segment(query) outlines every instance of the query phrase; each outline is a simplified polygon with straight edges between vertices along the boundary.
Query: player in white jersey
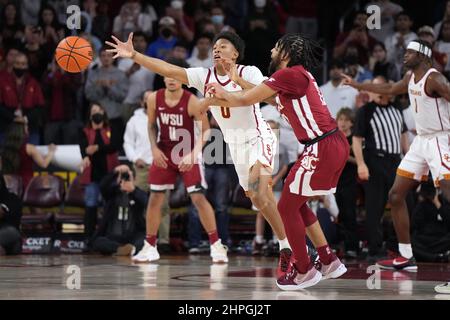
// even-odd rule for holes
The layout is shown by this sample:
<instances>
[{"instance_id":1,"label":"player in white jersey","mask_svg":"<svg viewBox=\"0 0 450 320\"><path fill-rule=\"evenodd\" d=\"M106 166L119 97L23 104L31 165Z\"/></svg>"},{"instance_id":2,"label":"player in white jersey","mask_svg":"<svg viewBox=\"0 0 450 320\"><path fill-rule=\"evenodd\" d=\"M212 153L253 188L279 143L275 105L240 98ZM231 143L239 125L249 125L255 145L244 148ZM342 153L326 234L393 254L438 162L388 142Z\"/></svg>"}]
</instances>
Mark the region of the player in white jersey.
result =
<instances>
[{"instance_id":1,"label":"player in white jersey","mask_svg":"<svg viewBox=\"0 0 450 320\"><path fill-rule=\"evenodd\" d=\"M278 211L276 201L271 190L271 177L276 149L276 138L267 123L263 118L258 104L233 109L217 106L211 108L211 112L222 130L226 142L228 143L240 184L245 190L255 206L261 211L279 240L280 250L280 255L278 267L278 277L289 270L292 251L286 236L285 229ZM230 32L222 32L215 37L213 50L214 68L182 68L168 63L159 59L148 57L135 51L132 42L132 32L126 42L122 42L113 36L115 43L105 42L112 48L107 51L115 53L115 57L131 58L137 63L160 75L178 80L187 85L198 89L201 93L205 94L206 85L211 82L221 83L227 91L238 91L251 88L263 82L264 78L260 71L257 67L236 65L236 62L243 58L244 44L237 34ZM314 245L318 246L326 241L319 224L307 228L307 233Z\"/></svg>"},{"instance_id":2,"label":"player in white jersey","mask_svg":"<svg viewBox=\"0 0 450 320\"><path fill-rule=\"evenodd\" d=\"M395 95L408 93L413 110L417 133L412 145L399 166L394 184L389 193L392 215L399 243L400 256L391 260L378 261L378 265L383 268L401 270L416 270L417 266L412 251L409 230L409 219L405 199L408 192L418 186L423 179L427 179L430 170L435 184L440 187L443 197L448 201L439 210L450 210L448 203L450 199L450 86L446 78L435 69L431 67L432 63L431 57L432 53L431 45L425 41L415 40L409 43L404 58L404 66L410 70L398 83L378 85L357 83L348 76L344 74L344 83L358 89L383 94ZM449 284L436 287L436 291L449 291Z\"/></svg>"}]
</instances>

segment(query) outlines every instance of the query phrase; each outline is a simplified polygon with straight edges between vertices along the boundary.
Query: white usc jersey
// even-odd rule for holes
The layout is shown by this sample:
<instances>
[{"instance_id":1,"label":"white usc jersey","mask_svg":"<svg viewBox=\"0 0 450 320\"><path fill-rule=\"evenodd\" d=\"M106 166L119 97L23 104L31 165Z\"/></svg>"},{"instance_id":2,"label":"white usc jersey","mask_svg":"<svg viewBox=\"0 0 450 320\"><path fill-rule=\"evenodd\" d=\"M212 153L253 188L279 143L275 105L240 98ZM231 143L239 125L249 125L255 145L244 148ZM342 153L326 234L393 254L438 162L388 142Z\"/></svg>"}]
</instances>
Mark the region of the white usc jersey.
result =
<instances>
[{"instance_id":1,"label":"white usc jersey","mask_svg":"<svg viewBox=\"0 0 450 320\"><path fill-rule=\"evenodd\" d=\"M450 103L443 98L435 98L428 96L425 90L425 84L430 74L434 72L438 72L435 68L430 68L420 80L416 84L414 73L411 76L408 87L409 96L418 135L428 135L450 130Z\"/></svg>"},{"instance_id":2,"label":"white usc jersey","mask_svg":"<svg viewBox=\"0 0 450 320\"><path fill-rule=\"evenodd\" d=\"M224 135L225 142L230 143L244 143L261 136L272 136L273 133L261 114L259 103L253 105L233 108L229 108L218 106L211 106L210 111L219 125ZM218 75L215 67L208 68L187 68L188 85L197 89L205 96L206 83L219 83L227 92L242 91L241 87L229 79L228 75L222 76ZM245 80L255 85L261 84L265 79L260 70L254 66L248 66L238 65L238 74Z\"/></svg>"},{"instance_id":3,"label":"white usc jersey","mask_svg":"<svg viewBox=\"0 0 450 320\"><path fill-rule=\"evenodd\" d=\"M414 74L411 75L408 89L411 105L418 135L414 139L409 150L401 162L397 170L397 175L420 181L427 181L430 170L435 184L438 187L440 180L450 180L450 103L442 98L435 98L428 96L425 90L425 84L430 74L438 70L431 68L425 74L416 84Z\"/></svg>"}]
</instances>

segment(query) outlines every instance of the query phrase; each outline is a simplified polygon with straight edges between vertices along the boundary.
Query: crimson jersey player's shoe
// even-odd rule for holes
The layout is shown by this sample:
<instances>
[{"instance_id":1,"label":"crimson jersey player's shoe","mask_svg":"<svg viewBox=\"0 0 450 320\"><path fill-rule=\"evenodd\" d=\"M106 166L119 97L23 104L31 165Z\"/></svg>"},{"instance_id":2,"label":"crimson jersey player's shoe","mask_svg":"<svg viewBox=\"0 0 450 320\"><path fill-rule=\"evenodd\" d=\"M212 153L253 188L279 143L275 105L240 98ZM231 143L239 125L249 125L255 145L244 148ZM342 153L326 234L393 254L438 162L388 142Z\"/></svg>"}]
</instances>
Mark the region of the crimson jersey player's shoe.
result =
<instances>
[{"instance_id":1,"label":"crimson jersey player's shoe","mask_svg":"<svg viewBox=\"0 0 450 320\"><path fill-rule=\"evenodd\" d=\"M288 273L284 276L280 277L277 281L277 286L282 290L289 291L293 291L303 289L314 285L318 283L322 278L322 274L314 267L313 263L311 263L308 271L304 274L299 273L297 269L294 264L293 264Z\"/></svg>"},{"instance_id":2,"label":"crimson jersey player's shoe","mask_svg":"<svg viewBox=\"0 0 450 320\"><path fill-rule=\"evenodd\" d=\"M415 271L417 270L417 266L415 258L413 257L409 259L405 258L401 256L399 256L393 259L381 260L376 263L376 265L382 269L391 270L398 270Z\"/></svg>"},{"instance_id":3,"label":"crimson jersey player's shoe","mask_svg":"<svg viewBox=\"0 0 450 320\"><path fill-rule=\"evenodd\" d=\"M342 263L338 257L335 257L335 258L330 264L326 265L322 263L320 263L320 268L319 270L322 274L322 278L323 280L328 279L334 279L338 278L348 271L347 270L346 266ZM315 265L316 267L317 269L317 265Z\"/></svg>"},{"instance_id":4,"label":"crimson jersey player's shoe","mask_svg":"<svg viewBox=\"0 0 450 320\"><path fill-rule=\"evenodd\" d=\"M277 279L284 276L285 274L289 272L292 267L292 263L291 260L292 256L292 252L290 248L285 248L279 251L279 258L277 270Z\"/></svg>"}]
</instances>

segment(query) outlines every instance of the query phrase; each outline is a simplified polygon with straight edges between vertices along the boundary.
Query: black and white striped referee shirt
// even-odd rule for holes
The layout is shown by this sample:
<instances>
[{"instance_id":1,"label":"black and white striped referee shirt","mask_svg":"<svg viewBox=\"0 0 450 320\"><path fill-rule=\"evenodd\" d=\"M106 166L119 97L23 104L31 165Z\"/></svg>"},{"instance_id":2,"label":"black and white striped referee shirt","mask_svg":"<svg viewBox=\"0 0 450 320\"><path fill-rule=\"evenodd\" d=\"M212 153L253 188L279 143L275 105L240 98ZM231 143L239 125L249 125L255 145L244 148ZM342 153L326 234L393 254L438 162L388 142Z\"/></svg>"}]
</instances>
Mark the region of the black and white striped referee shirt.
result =
<instances>
[{"instance_id":1,"label":"black and white striped referee shirt","mask_svg":"<svg viewBox=\"0 0 450 320\"><path fill-rule=\"evenodd\" d=\"M401 137L402 133L406 132L407 128L404 121L402 112L392 105L384 106L380 106L373 102L370 102L359 109L357 113L354 128L354 136L365 138L365 149L368 151L387 154L393 154L398 155L402 153L401 142Z\"/></svg>"}]
</instances>

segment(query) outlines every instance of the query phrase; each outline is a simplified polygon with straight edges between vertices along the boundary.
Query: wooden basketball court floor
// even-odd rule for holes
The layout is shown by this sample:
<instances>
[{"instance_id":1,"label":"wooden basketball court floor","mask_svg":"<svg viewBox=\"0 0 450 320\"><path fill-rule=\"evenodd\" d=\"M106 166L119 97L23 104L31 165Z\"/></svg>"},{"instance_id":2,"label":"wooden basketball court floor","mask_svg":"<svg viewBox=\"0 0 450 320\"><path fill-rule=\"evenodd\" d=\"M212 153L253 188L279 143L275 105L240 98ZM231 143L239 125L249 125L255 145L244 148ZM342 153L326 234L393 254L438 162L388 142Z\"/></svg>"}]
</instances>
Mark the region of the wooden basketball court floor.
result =
<instances>
[{"instance_id":1,"label":"wooden basketball court floor","mask_svg":"<svg viewBox=\"0 0 450 320\"><path fill-rule=\"evenodd\" d=\"M101 299L202 300L286 300L297 299L316 300L363 299L372 300L389 299L441 299L450 300L450 295L442 295L434 293L434 286L450 278L450 264L419 264L419 269L416 273L404 272L381 271L379 282L371 281L376 277L374 273L367 273L368 264L364 262L347 262L348 272L339 279L322 281L316 286L297 292L283 292L276 287L274 275L276 263L276 258L241 256L231 256L228 265L212 265L209 256L166 255L156 264L133 264L129 258L92 255L28 255L0 257L0 299ZM80 289L75 288L79 279Z\"/></svg>"}]
</instances>

